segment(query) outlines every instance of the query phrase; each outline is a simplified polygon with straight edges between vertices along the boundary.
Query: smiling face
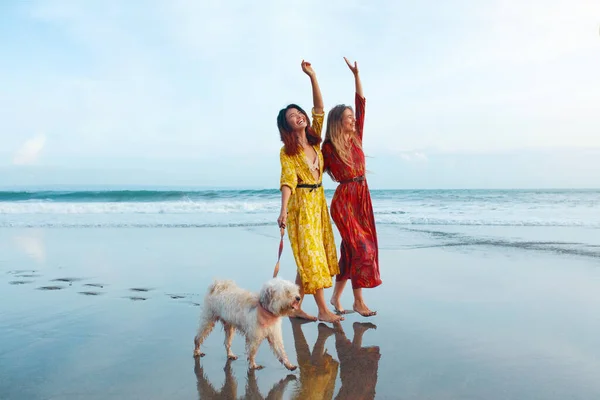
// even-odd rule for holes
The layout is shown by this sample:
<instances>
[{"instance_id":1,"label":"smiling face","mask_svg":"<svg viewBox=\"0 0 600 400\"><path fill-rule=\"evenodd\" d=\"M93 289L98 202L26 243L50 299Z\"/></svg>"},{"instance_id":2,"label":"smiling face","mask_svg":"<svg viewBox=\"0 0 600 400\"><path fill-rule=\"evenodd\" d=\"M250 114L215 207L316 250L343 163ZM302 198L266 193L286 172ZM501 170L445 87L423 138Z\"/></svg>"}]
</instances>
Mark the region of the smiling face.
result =
<instances>
[{"instance_id":1,"label":"smiling face","mask_svg":"<svg viewBox=\"0 0 600 400\"><path fill-rule=\"evenodd\" d=\"M356 122L355 117L353 112L350 108L346 108L343 112L341 117L341 121L342 131L347 132L355 132L356 128Z\"/></svg>"},{"instance_id":2,"label":"smiling face","mask_svg":"<svg viewBox=\"0 0 600 400\"><path fill-rule=\"evenodd\" d=\"M305 129L307 125L307 119L305 115L299 110L295 108L291 108L286 111L285 115L286 121L292 131L301 131Z\"/></svg>"}]
</instances>

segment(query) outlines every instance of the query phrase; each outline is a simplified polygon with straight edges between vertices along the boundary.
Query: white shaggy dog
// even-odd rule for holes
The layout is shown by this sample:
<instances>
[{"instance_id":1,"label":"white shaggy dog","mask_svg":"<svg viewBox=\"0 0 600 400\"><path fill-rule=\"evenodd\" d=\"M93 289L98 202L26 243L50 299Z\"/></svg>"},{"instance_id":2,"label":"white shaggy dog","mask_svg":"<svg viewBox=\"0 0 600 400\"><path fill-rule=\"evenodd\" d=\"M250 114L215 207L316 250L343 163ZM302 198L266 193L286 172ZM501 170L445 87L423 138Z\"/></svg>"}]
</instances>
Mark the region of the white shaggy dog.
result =
<instances>
[{"instance_id":1,"label":"white shaggy dog","mask_svg":"<svg viewBox=\"0 0 600 400\"><path fill-rule=\"evenodd\" d=\"M297 310L301 299L298 286L291 282L277 278L273 278L264 284L259 295L240 288L232 281L215 281L208 289L203 306L203 311L197 335L194 340L195 345L194 356L204 356L200 349L201 344L213 329L217 321L222 321L225 333L225 346L228 358L234 360L238 357L231 352L231 345L235 329L246 336L246 349L250 369L259 369L264 368L255 362L255 356L262 341L266 339L279 361L289 370L294 370L298 368L290 363L284 350L281 326L281 317L291 314L293 310Z\"/></svg>"}]
</instances>

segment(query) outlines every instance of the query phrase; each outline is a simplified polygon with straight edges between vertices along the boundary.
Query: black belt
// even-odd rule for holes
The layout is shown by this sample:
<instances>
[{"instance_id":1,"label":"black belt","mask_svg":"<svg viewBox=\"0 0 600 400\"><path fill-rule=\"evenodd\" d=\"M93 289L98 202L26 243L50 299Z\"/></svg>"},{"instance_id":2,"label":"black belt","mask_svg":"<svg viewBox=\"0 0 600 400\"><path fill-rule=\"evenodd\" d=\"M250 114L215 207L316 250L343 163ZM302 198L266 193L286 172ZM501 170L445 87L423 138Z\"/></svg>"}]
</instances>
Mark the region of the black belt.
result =
<instances>
[{"instance_id":1,"label":"black belt","mask_svg":"<svg viewBox=\"0 0 600 400\"><path fill-rule=\"evenodd\" d=\"M346 180L341 181L338 183L342 184L345 184L353 182L361 182L365 180L365 177L363 176L359 176Z\"/></svg>"},{"instance_id":2,"label":"black belt","mask_svg":"<svg viewBox=\"0 0 600 400\"><path fill-rule=\"evenodd\" d=\"M322 183L314 184L305 184L301 183L296 186L298 188L308 188L312 189L310 191L312 192L313 190L318 188L322 186Z\"/></svg>"}]
</instances>

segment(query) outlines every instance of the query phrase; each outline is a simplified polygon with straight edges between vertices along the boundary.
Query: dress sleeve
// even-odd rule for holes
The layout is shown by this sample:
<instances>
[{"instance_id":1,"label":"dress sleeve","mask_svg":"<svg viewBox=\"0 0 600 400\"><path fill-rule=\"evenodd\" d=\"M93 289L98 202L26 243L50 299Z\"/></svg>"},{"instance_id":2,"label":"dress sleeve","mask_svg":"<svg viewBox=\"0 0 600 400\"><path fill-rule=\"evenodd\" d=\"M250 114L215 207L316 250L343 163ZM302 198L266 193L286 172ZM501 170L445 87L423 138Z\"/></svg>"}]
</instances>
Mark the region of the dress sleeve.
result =
<instances>
[{"instance_id":1,"label":"dress sleeve","mask_svg":"<svg viewBox=\"0 0 600 400\"><path fill-rule=\"evenodd\" d=\"M366 98L362 97L357 93L355 93L355 99L356 121L356 126L357 132L361 141L362 141L363 137L364 118L365 114L365 108Z\"/></svg>"},{"instance_id":2,"label":"dress sleeve","mask_svg":"<svg viewBox=\"0 0 600 400\"><path fill-rule=\"evenodd\" d=\"M312 110L312 126L311 126L314 132L319 136L321 136L323 124L325 113L315 113L314 108Z\"/></svg>"},{"instance_id":3,"label":"dress sleeve","mask_svg":"<svg viewBox=\"0 0 600 400\"><path fill-rule=\"evenodd\" d=\"M292 158L286 154L283 147L280 152L281 173L280 182L280 191L283 186L289 186L293 195L297 185L298 180L294 162Z\"/></svg>"}]
</instances>

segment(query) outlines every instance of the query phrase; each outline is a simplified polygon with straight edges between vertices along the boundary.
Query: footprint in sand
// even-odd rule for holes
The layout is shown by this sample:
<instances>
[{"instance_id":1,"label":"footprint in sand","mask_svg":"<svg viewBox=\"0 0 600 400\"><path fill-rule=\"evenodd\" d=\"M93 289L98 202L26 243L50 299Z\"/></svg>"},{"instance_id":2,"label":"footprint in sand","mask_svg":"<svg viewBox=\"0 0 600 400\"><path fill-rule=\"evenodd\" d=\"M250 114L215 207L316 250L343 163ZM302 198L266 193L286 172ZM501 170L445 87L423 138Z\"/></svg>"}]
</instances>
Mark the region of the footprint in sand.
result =
<instances>
[{"instance_id":1,"label":"footprint in sand","mask_svg":"<svg viewBox=\"0 0 600 400\"><path fill-rule=\"evenodd\" d=\"M106 284L94 283L90 283L82 285L88 287L100 288L104 288L104 286L108 286Z\"/></svg>"},{"instance_id":2,"label":"footprint in sand","mask_svg":"<svg viewBox=\"0 0 600 400\"><path fill-rule=\"evenodd\" d=\"M34 278L41 277L41 275L39 274L33 274L30 273L26 274L19 274L15 275L15 277L22 278Z\"/></svg>"},{"instance_id":3,"label":"footprint in sand","mask_svg":"<svg viewBox=\"0 0 600 400\"><path fill-rule=\"evenodd\" d=\"M187 304L192 306L199 307L201 304L195 302L190 300L186 301L181 302L181 304Z\"/></svg>"},{"instance_id":4,"label":"footprint in sand","mask_svg":"<svg viewBox=\"0 0 600 400\"><path fill-rule=\"evenodd\" d=\"M106 293L102 292L91 290L84 290L77 293L88 296L97 296L105 294ZM96 283L89 283L81 285L88 288L99 288L101 289L105 287L103 286L107 286L106 284Z\"/></svg>"},{"instance_id":5,"label":"footprint in sand","mask_svg":"<svg viewBox=\"0 0 600 400\"><path fill-rule=\"evenodd\" d=\"M77 293L88 296L96 296L104 294L105 293L93 291L82 291Z\"/></svg>"},{"instance_id":6,"label":"footprint in sand","mask_svg":"<svg viewBox=\"0 0 600 400\"><path fill-rule=\"evenodd\" d=\"M128 296L124 298L127 298L133 301L143 301L147 300L147 298L138 296Z\"/></svg>"},{"instance_id":7,"label":"footprint in sand","mask_svg":"<svg viewBox=\"0 0 600 400\"><path fill-rule=\"evenodd\" d=\"M150 288L134 287L129 289L130 291L140 293L146 293L154 289ZM147 300L147 297L135 296L127 296L124 298L127 298L133 301L142 301Z\"/></svg>"},{"instance_id":8,"label":"footprint in sand","mask_svg":"<svg viewBox=\"0 0 600 400\"><path fill-rule=\"evenodd\" d=\"M73 282L81 281L83 279L81 278L76 278L68 277L66 278L61 278L53 279L52 282L60 282L69 283L69 286L71 286Z\"/></svg>"},{"instance_id":9,"label":"footprint in sand","mask_svg":"<svg viewBox=\"0 0 600 400\"><path fill-rule=\"evenodd\" d=\"M35 281L27 280L17 280L15 281L10 281L9 284L14 285L20 285L32 283Z\"/></svg>"},{"instance_id":10,"label":"footprint in sand","mask_svg":"<svg viewBox=\"0 0 600 400\"><path fill-rule=\"evenodd\" d=\"M128 290L135 292L148 292L154 289L150 288L131 288Z\"/></svg>"},{"instance_id":11,"label":"footprint in sand","mask_svg":"<svg viewBox=\"0 0 600 400\"><path fill-rule=\"evenodd\" d=\"M167 294L167 296L168 296L172 299L182 299L186 297L185 295L171 294Z\"/></svg>"},{"instance_id":12,"label":"footprint in sand","mask_svg":"<svg viewBox=\"0 0 600 400\"><path fill-rule=\"evenodd\" d=\"M36 289L41 290L48 290L46 291L60 290L66 288L63 286L43 286Z\"/></svg>"},{"instance_id":13,"label":"footprint in sand","mask_svg":"<svg viewBox=\"0 0 600 400\"><path fill-rule=\"evenodd\" d=\"M9 274L16 275L30 273L34 273L39 271L35 270L12 270L7 272Z\"/></svg>"}]
</instances>

